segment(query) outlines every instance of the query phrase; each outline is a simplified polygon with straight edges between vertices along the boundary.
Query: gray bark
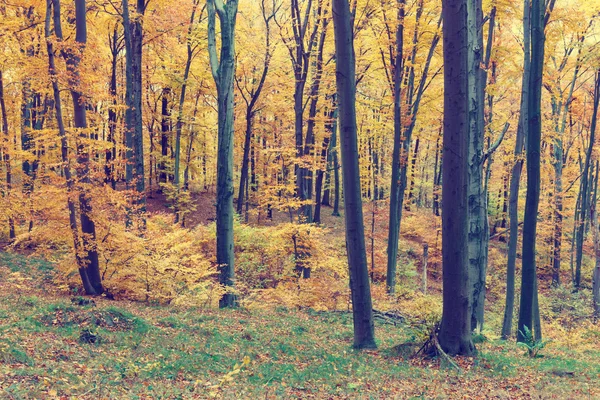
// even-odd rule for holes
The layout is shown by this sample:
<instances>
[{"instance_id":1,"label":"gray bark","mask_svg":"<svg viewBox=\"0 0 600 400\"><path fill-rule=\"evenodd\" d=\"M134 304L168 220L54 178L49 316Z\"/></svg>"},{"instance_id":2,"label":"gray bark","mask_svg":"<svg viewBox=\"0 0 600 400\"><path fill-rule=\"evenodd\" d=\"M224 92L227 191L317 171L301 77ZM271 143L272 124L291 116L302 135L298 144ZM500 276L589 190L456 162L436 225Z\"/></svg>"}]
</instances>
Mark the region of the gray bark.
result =
<instances>
[{"instance_id":1,"label":"gray bark","mask_svg":"<svg viewBox=\"0 0 600 400\"><path fill-rule=\"evenodd\" d=\"M527 152L527 190L523 234L522 267L521 294L517 338L518 342L524 340L525 327L532 329L534 309L534 302L537 292L536 253L535 255L540 188L541 100L545 36L543 21L545 12L542 0L531 0L531 65L529 83Z\"/></svg>"},{"instance_id":2,"label":"gray bark","mask_svg":"<svg viewBox=\"0 0 600 400\"><path fill-rule=\"evenodd\" d=\"M439 342L444 351L452 355L471 355L476 351L471 338L471 297L468 258L468 168L469 126L469 108L468 73L469 69L467 0L444 0L442 4L444 49L444 123L443 150L442 221L443 295L443 312L439 335Z\"/></svg>"},{"instance_id":3,"label":"gray bark","mask_svg":"<svg viewBox=\"0 0 600 400\"><path fill-rule=\"evenodd\" d=\"M235 28L238 5L238 0L230 0L226 4L221 0L209 0L207 4L209 18L208 41L211 71L216 84L218 105L218 140L216 217L217 241L217 262L220 273L219 281L228 290L220 301L220 307L230 307L235 306L236 298L232 290L234 283L234 248L233 225L234 210L233 203L233 190L234 112L234 93L233 89L235 69ZM217 14L219 18L221 29L221 41L220 56L217 55L216 35L215 28Z\"/></svg>"},{"instance_id":4,"label":"gray bark","mask_svg":"<svg viewBox=\"0 0 600 400\"><path fill-rule=\"evenodd\" d=\"M372 312L372 305L364 233L363 217L357 137L356 112L355 98L356 94L356 82L353 26L348 0L333 0L333 15L335 38L336 60L336 76L340 121L346 230L346 245L350 276L350 285L353 311L354 327L354 347L360 349L376 347L374 336L374 324Z\"/></svg>"}]
</instances>

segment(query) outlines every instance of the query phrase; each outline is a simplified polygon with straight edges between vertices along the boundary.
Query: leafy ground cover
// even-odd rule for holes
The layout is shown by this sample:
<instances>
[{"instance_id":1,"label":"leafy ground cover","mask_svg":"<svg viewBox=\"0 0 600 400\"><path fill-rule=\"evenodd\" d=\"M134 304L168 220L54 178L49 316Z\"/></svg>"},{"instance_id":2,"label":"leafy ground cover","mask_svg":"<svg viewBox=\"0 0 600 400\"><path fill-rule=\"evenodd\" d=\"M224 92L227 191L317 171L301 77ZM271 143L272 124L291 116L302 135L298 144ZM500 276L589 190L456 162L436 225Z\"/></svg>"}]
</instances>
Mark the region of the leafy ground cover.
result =
<instances>
[{"instance_id":1,"label":"leafy ground cover","mask_svg":"<svg viewBox=\"0 0 600 400\"><path fill-rule=\"evenodd\" d=\"M348 313L303 311L275 308L271 310L200 310L103 299L91 301L54 292L51 282L52 264L2 252L0 264L0 397L11 399L101 399L122 398L145 399L242 398L397 398L402 399L489 398L504 399L527 398L598 398L600 394L600 349L587 346L581 349L550 342L539 358L527 358L524 350L512 342L489 339L478 344L479 356L473 359L457 359L460 372L442 360L410 356L417 350L423 335L423 327L413 324L392 324L384 319L377 322L378 351L352 351L352 320Z\"/></svg>"}]
</instances>

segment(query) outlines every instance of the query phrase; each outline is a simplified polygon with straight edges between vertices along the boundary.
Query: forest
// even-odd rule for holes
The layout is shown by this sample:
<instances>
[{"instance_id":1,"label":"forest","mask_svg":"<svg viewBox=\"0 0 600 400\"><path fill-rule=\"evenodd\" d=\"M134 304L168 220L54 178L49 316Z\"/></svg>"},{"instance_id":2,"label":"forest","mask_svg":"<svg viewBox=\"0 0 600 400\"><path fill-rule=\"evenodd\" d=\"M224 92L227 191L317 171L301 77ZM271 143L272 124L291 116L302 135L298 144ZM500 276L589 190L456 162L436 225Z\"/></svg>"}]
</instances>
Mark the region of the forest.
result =
<instances>
[{"instance_id":1,"label":"forest","mask_svg":"<svg viewBox=\"0 0 600 400\"><path fill-rule=\"evenodd\" d=\"M600 399L600 245L599 206L600 149L596 135L600 102L600 0L0 0L0 398L19 399L394 398L403 399Z\"/></svg>"}]
</instances>

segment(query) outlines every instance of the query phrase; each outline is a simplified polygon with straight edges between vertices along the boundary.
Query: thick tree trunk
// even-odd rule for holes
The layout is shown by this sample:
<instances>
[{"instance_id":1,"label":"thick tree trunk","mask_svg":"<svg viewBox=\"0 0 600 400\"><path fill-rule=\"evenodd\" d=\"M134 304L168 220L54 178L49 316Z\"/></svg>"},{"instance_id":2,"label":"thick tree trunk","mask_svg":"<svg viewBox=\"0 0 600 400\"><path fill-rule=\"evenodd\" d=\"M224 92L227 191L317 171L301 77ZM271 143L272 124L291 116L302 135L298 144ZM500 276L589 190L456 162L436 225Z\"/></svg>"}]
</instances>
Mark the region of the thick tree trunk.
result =
<instances>
[{"instance_id":1,"label":"thick tree trunk","mask_svg":"<svg viewBox=\"0 0 600 400\"><path fill-rule=\"evenodd\" d=\"M443 350L452 355L471 355L476 351L471 338L471 295L469 275L468 244L468 206L467 202L469 129L469 61L467 0L444 0L442 4L444 49L444 116L442 210L443 308L443 312L439 335L440 344Z\"/></svg>"},{"instance_id":2,"label":"thick tree trunk","mask_svg":"<svg viewBox=\"0 0 600 400\"><path fill-rule=\"evenodd\" d=\"M234 215L233 200L233 163L234 141L234 97L235 51L235 26L238 7L238 0L230 0L225 4L218 0L209 0L207 4L209 16L208 41L211 69L217 88L218 114L217 196L216 225L216 232L217 262L220 273L219 282L228 289L219 302L220 307L232 307L236 305L236 297L232 290L234 285L234 254L233 219ZM219 18L221 29L221 45L220 58L217 53L215 26L217 14Z\"/></svg>"},{"instance_id":3,"label":"thick tree trunk","mask_svg":"<svg viewBox=\"0 0 600 400\"><path fill-rule=\"evenodd\" d=\"M517 338L518 342L524 341L525 327L532 330L534 298L537 292L536 277L536 240L540 187L540 154L541 132L541 91L542 85L545 36L543 22L545 11L542 0L531 0L531 61L529 85L528 113L527 152L527 190L523 234L522 269L521 294Z\"/></svg>"},{"instance_id":4,"label":"thick tree trunk","mask_svg":"<svg viewBox=\"0 0 600 400\"><path fill-rule=\"evenodd\" d=\"M346 245L350 275L350 285L353 311L354 329L354 347L360 349L376 347L374 335L374 324L372 312L372 305L364 233L363 216L357 138L356 111L355 107L356 83L354 45L354 39L352 21L348 0L333 0L333 15L335 38L336 60L336 79L340 119L342 147L345 215L346 225Z\"/></svg>"},{"instance_id":5,"label":"thick tree trunk","mask_svg":"<svg viewBox=\"0 0 600 400\"><path fill-rule=\"evenodd\" d=\"M485 287L487 264L486 250L487 222L486 192L484 192L483 179L484 107L485 74L481 67L483 60L482 50L483 46L482 21L483 21L481 0L468 0L469 73L468 71L469 99L469 142L468 161L469 165L468 182L468 204L469 222L468 243L469 253L468 257L472 289L472 305L471 328L480 331L483 327L483 306L485 295Z\"/></svg>"}]
</instances>

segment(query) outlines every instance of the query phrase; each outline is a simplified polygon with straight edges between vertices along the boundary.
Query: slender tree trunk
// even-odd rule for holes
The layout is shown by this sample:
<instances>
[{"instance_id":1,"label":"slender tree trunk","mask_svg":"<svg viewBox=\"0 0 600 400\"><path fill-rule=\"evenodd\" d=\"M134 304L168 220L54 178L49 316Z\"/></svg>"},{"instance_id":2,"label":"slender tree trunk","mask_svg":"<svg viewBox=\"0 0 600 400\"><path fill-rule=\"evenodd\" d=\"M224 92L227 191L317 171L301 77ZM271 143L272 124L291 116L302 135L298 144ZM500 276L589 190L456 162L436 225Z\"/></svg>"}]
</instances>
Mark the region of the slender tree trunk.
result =
<instances>
[{"instance_id":1,"label":"slender tree trunk","mask_svg":"<svg viewBox=\"0 0 600 400\"><path fill-rule=\"evenodd\" d=\"M339 208L340 202L341 193L340 182L340 168L338 156L338 146L337 142L338 128L338 122L336 119L334 126L331 139L331 145L332 161L334 182L333 195L334 200L333 203L333 207L332 216L340 216Z\"/></svg>"},{"instance_id":2,"label":"slender tree trunk","mask_svg":"<svg viewBox=\"0 0 600 400\"><path fill-rule=\"evenodd\" d=\"M593 304L594 320L597 321L600 316L600 235L598 221L597 204L598 206L598 179L600 175L600 161L596 161L596 167L595 186L594 195L591 207L591 220L593 233L594 243L595 265L592 280L593 284L592 289Z\"/></svg>"},{"instance_id":3,"label":"slender tree trunk","mask_svg":"<svg viewBox=\"0 0 600 400\"><path fill-rule=\"evenodd\" d=\"M333 109L328 112L328 120L326 124L326 130L329 134L326 133L323 142L321 153L321 163L326 170L329 166L328 160L329 158L328 149L330 149L330 141L334 131L337 129L337 117L338 119L337 105L334 100L332 105ZM313 221L315 223L321 223L321 205L326 203L320 199L322 199L321 192L322 194L323 180L326 173L323 169L318 169L317 174L315 188L315 209Z\"/></svg>"},{"instance_id":4,"label":"slender tree trunk","mask_svg":"<svg viewBox=\"0 0 600 400\"><path fill-rule=\"evenodd\" d=\"M8 215L9 237L12 240L16 238L15 225L12 215L12 208L10 204L10 199L12 187L12 175L10 153L10 137L7 113L4 94L4 88L3 73L0 69L0 110L2 113L2 130L4 135L2 149L3 157L3 161L5 168L6 187L5 196L9 205L8 209L6 210Z\"/></svg>"},{"instance_id":5,"label":"slender tree trunk","mask_svg":"<svg viewBox=\"0 0 600 400\"><path fill-rule=\"evenodd\" d=\"M545 11L542 0L531 0L531 60L529 84L528 114L527 151L527 190L523 234L522 269L521 294L517 338L519 342L524 341L525 327L532 329L534 296L537 292L536 277L536 253L535 255L540 186L540 154L541 132L541 93L542 85L545 36L543 23Z\"/></svg>"},{"instance_id":6,"label":"slender tree trunk","mask_svg":"<svg viewBox=\"0 0 600 400\"><path fill-rule=\"evenodd\" d=\"M117 69L118 55L120 50L119 41L119 37L117 27L115 26L110 42L111 54L111 77L109 85L109 93L111 97L111 101L112 107L109 108L108 115L108 134L107 141L112 144L112 148L106 150L105 155L105 183L110 185L114 191L116 188L115 166L116 160L116 140L117 118L117 112L116 108L118 104L117 97Z\"/></svg>"},{"instance_id":7,"label":"slender tree trunk","mask_svg":"<svg viewBox=\"0 0 600 400\"><path fill-rule=\"evenodd\" d=\"M576 239L576 260L575 271L574 290L579 291L581 280L581 272L583 253L583 244L585 235L586 217L588 210L590 201L589 178L588 179L592 156L593 148L595 141L595 133L597 125L597 117L600 99L600 70L596 71L594 95L594 107L591 122L589 144L586 153L581 183L581 198L580 219Z\"/></svg>"},{"instance_id":8,"label":"slender tree trunk","mask_svg":"<svg viewBox=\"0 0 600 400\"><path fill-rule=\"evenodd\" d=\"M89 192L91 183L90 174L90 156L85 141L88 137L87 128L86 101L80 89L80 64L87 41L86 4L85 0L75 0L76 28L76 36L75 41L78 47L64 52L69 78L69 83L73 104L74 127L79 133L80 141L77 146L77 173L81 187L79 191L80 217L82 236L82 246L87 255L87 275L94 290L94 294L100 295L104 291L101 280L98 251L97 247L95 223L91 216L93 211ZM55 24L61 23L55 20Z\"/></svg>"},{"instance_id":9,"label":"slender tree trunk","mask_svg":"<svg viewBox=\"0 0 600 400\"><path fill-rule=\"evenodd\" d=\"M358 154L355 100L356 92L356 83L353 26L348 0L333 0L333 14L336 56L336 78L340 119L343 164L344 196L346 228L346 245L350 275L350 285L353 311L354 329L354 347L360 349L376 347L374 335L374 324L372 312L372 304L364 234L363 215Z\"/></svg>"},{"instance_id":10,"label":"slender tree trunk","mask_svg":"<svg viewBox=\"0 0 600 400\"><path fill-rule=\"evenodd\" d=\"M69 156L69 150L63 116L62 104L60 96L56 66L54 44L54 40L50 38L52 34L51 27L51 22L54 21L54 25L55 35L58 41L62 42L63 35L60 20L60 0L46 0L45 34L49 64L49 74L51 78L54 101L55 112L61 145L61 154L63 173L66 179L67 191L67 202L69 214L69 223L73 239L74 247L74 251L77 262L82 283L87 294L98 294L95 287L92 283L88 271L88 260L81 256L85 250L82 246L77 219L76 205L74 200L77 191L75 185L71 172L71 160Z\"/></svg>"},{"instance_id":11,"label":"slender tree trunk","mask_svg":"<svg viewBox=\"0 0 600 400\"><path fill-rule=\"evenodd\" d=\"M510 183L509 214L509 234L506 289L506 299L502 330L501 336L504 340L511 336L514 310L515 283L519 220L518 209L518 205L520 185L520 181L523 165L523 160L522 156L524 145L524 140L527 135L529 120L528 115L529 93L529 79L531 56L530 52L531 46L530 19L530 0L524 0L523 24L524 28L524 62L522 80L522 86L519 122L515 144L514 161Z\"/></svg>"},{"instance_id":12,"label":"slender tree trunk","mask_svg":"<svg viewBox=\"0 0 600 400\"><path fill-rule=\"evenodd\" d=\"M142 65L143 43L143 31L142 22L145 10L145 0L136 0L136 15L134 20L130 21L128 0L122 0L123 20L126 55L126 104L127 108L125 117L126 139L127 152L126 181L130 187L135 180L135 188L137 195L135 202L142 216L144 215L146 198L145 191L144 166L143 127L142 112ZM145 218L142 217L142 225L145 225ZM128 216L128 224L131 224L130 216Z\"/></svg>"},{"instance_id":13,"label":"slender tree trunk","mask_svg":"<svg viewBox=\"0 0 600 400\"><path fill-rule=\"evenodd\" d=\"M396 44L394 65L394 143L392 157L392 166L390 190L390 201L388 235L387 260L387 270L386 277L387 291L391 296L395 293L397 266L397 260L401 218L403 190L402 191L401 173L401 169L405 168L406 158L407 154L405 153L406 139L403 141L402 111L401 107L402 103L402 90L401 92L403 73L403 52L404 30L405 0L398 0L398 21L396 33Z\"/></svg>"},{"instance_id":14,"label":"slender tree trunk","mask_svg":"<svg viewBox=\"0 0 600 400\"><path fill-rule=\"evenodd\" d=\"M253 122L256 112L256 105L264 87L269 70L272 54L271 48L270 27L270 21L274 18L278 8L275 5L271 13L267 13L265 4L265 0L261 0L261 8L266 31L265 46L265 55L261 77L257 85L250 90L246 95L241 87L238 85L241 94L246 103L246 128L242 164L236 211L241 215L244 202L244 191L247 186L248 174L248 166L250 159L251 142L253 135Z\"/></svg>"},{"instance_id":15,"label":"slender tree trunk","mask_svg":"<svg viewBox=\"0 0 600 400\"><path fill-rule=\"evenodd\" d=\"M170 89L167 87L163 89L161 96L161 160L159 170L160 170L159 177L159 184L166 184L168 181L168 176L166 164L168 158L169 142L169 136L171 127L169 103Z\"/></svg>"},{"instance_id":16,"label":"slender tree trunk","mask_svg":"<svg viewBox=\"0 0 600 400\"><path fill-rule=\"evenodd\" d=\"M442 0L444 51L444 112L442 214L443 304L443 312L439 335L440 345L445 352L452 355L471 355L476 351L471 338L471 295L469 275L468 246L468 206L467 201L468 171L469 125L469 62L468 7L467 0Z\"/></svg>"},{"instance_id":17,"label":"slender tree trunk","mask_svg":"<svg viewBox=\"0 0 600 400\"><path fill-rule=\"evenodd\" d=\"M194 49L191 42L191 39L193 31L196 11L200 0L194 0L193 6L188 28L187 51L187 55L179 101L176 125L175 148L174 182L174 184L179 190L180 180L180 170L181 148L181 137L183 125L183 109L186 97L187 83L194 54ZM176 207L176 214L178 211Z\"/></svg>"}]
</instances>

